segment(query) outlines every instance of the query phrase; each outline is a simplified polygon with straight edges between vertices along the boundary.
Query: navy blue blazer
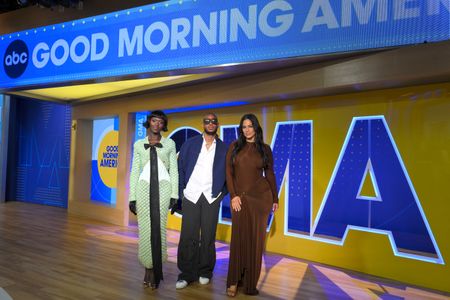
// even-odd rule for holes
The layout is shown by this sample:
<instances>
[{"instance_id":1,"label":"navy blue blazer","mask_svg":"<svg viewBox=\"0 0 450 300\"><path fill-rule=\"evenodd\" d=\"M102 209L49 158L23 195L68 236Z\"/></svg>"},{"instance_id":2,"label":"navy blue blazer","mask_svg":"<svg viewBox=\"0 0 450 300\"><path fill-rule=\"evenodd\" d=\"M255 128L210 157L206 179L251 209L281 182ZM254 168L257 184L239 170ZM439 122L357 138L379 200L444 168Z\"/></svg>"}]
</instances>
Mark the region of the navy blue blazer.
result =
<instances>
[{"instance_id":1,"label":"navy blue blazer","mask_svg":"<svg viewBox=\"0 0 450 300\"><path fill-rule=\"evenodd\" d=\"M180 199L183 199L183 192L192 174L200 153L203 142L203 135L198 135L187 140L182 146L179 153L178 158L179 186L179 191ZM215 198L222 192L223 196L228 192L226 186L226 157L228 146L223 141L216 137L216 147L213 165L212 188L212 197Z\"/></svg>"}]
</instances>

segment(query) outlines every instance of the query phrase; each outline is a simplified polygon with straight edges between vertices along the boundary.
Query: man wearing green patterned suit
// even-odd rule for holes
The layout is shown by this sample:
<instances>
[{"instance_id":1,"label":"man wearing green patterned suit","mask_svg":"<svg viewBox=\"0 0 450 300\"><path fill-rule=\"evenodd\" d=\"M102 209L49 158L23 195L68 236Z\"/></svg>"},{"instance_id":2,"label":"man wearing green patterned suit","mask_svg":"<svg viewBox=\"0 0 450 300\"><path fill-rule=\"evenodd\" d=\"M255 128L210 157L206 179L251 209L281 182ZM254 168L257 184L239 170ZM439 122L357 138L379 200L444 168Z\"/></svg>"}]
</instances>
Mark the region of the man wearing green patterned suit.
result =
<instances>
[{"instance_id":1,"label":"man wearing green patterned suit","mask_svg":"<svg viewBox=\"0 0 450 300\"><path fill-rule=\"evenodd\" d=\"M139 140L134 143L133 159L130 180L129 205L131 211L137 215L139 234L138 256L140 262L145 268L144 287L149 286L153 289L158 288L159 282L163 279L162 268L162 262L167 261L167 251L166 230L168 211L169 207L173 205L178 197L178 170L175 143L172 139L161 137L161 131L167 131L168 119L163 111L154 111L146 117L148 120L142 125L147 128L147 137Z\"/></svg>"}]
</instances>

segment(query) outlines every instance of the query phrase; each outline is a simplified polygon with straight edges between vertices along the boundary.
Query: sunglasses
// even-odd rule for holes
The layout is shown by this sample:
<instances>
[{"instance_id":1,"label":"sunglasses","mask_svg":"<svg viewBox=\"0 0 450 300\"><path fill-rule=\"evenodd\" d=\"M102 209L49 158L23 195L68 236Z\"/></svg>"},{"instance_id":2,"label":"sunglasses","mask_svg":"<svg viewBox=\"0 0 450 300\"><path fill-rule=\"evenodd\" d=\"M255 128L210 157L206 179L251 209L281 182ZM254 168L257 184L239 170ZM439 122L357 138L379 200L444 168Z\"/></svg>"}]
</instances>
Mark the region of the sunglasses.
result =
<instances>
[{"instance_id":1,"label":"sunglasses","mask_svg":"<svg viewBox=\"0 0 450 300\"><path fill-rule=\"evenodd\" d=\"M216 125L218 124L218 120L216 119L203 119L203 123L204 125L208 125L211 124Z\"/></svg>"}]
</instances>

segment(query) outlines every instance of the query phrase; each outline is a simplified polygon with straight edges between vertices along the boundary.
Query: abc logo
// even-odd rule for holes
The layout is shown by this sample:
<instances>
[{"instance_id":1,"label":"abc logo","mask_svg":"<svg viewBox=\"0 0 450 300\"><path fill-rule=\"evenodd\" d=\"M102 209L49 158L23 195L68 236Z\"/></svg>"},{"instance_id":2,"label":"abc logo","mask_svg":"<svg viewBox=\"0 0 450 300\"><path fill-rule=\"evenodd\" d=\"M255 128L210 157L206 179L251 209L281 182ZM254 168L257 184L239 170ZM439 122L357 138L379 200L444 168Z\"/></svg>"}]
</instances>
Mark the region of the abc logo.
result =
<instances>
[{"instance_id":1,"label":"abc logo","mask_svg":"<svg viewBox=\"0 0 450 300\"><path fill-rule=\"evenodd\" d=\"M28 49L25 43L21 40L16 40L10 44L6 50L3 62L4 69L7 75L11 78L17 78L21 76L24 72L28 64L29 56Z\"/></svg>"}]
</instances>

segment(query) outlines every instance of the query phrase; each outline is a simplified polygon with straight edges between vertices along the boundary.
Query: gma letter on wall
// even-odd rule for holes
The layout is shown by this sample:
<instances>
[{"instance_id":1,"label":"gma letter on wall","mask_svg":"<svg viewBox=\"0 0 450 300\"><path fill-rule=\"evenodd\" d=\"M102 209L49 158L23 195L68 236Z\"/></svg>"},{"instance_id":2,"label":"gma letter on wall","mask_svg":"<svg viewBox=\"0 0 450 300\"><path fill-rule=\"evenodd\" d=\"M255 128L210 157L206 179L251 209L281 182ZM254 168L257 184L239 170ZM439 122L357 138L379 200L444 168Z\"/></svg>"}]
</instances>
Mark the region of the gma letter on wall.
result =
<instances>
[{"instance_id":1,"label":"gma letter on wall","mask_svg":"<svg viewBox=\"0 0 450 300\"><path fill-rule=\"evenodd\" d=\"M284 235L339 245L343 245L350 230L366 231L388 236L393 251L396 256L442 264L444 261L412 183L384 116L368 116L366 117L354 117L349 127L347 134L316 218L312 220L313 121L299 121L277 122L271 142L274 158L274 167L278 191L281 195L281 186L285 186L285 213ZM193 127L182 127L174 130L170 136L176 142L178 150L187 138L201 133ZM238 125L222 125L220 134L225 143L230 144L238 136ZM231 217L228 195L222 203L219 219L220 223L229 225ZM272 215L268 221L268 230L272 223Z\"/></svg>"}]
</instances>

